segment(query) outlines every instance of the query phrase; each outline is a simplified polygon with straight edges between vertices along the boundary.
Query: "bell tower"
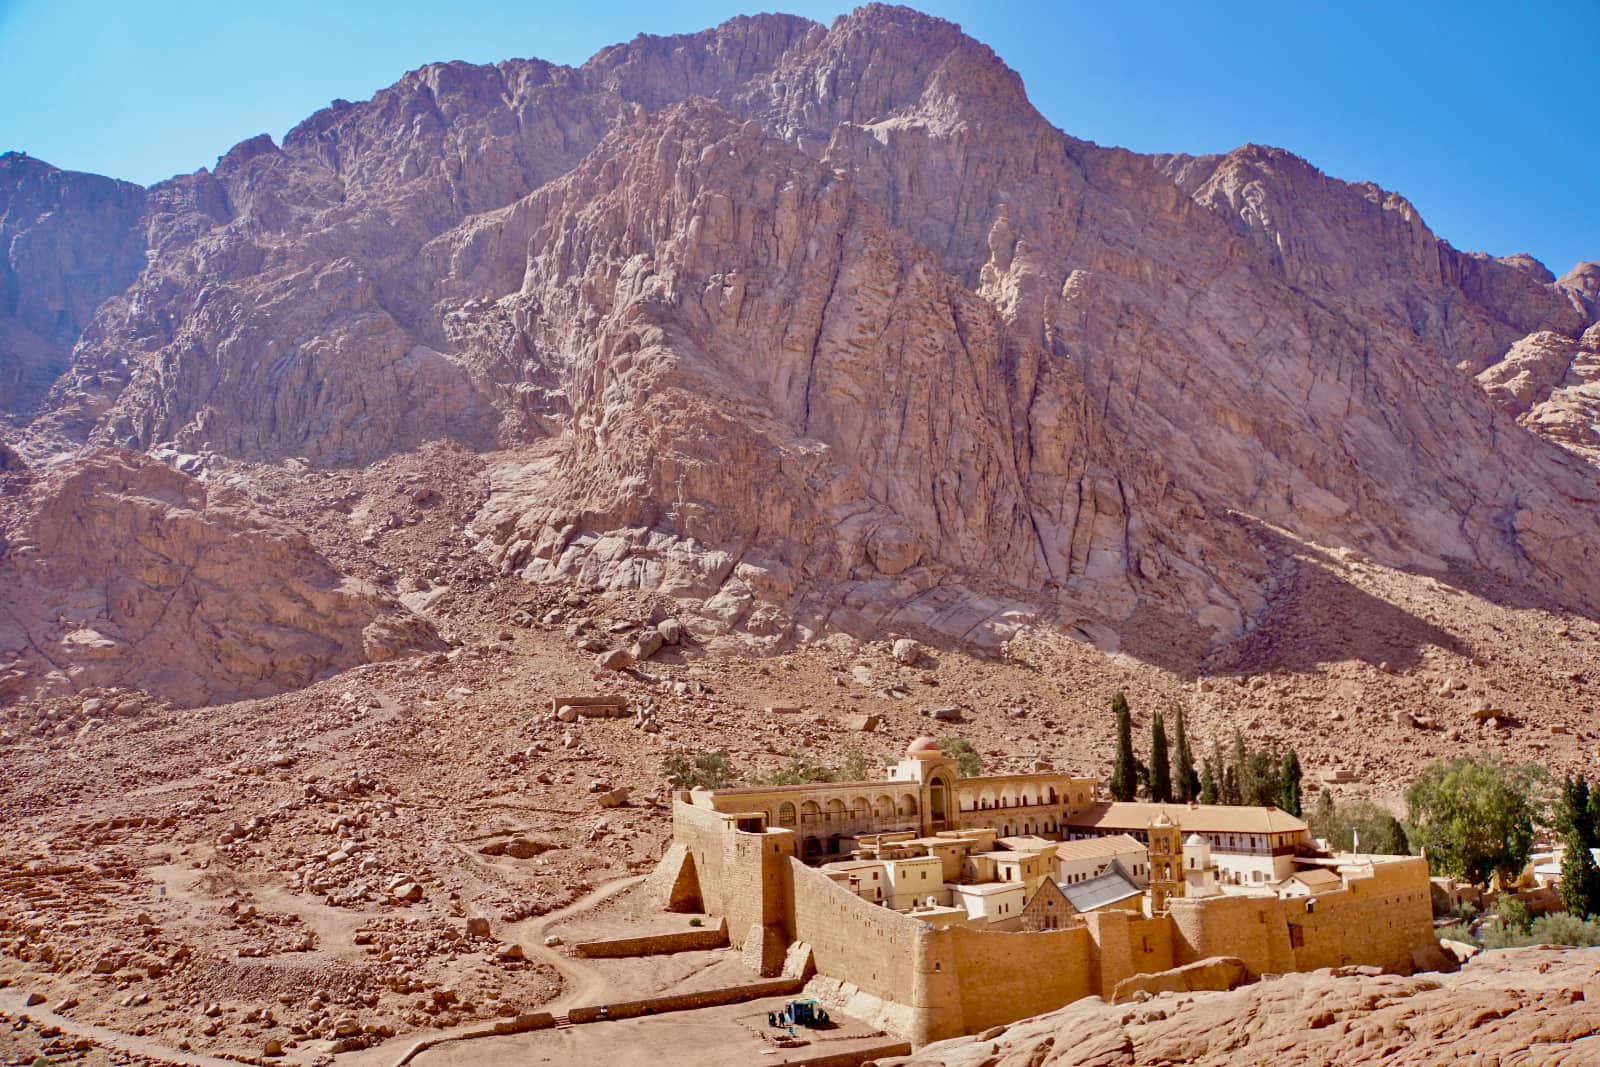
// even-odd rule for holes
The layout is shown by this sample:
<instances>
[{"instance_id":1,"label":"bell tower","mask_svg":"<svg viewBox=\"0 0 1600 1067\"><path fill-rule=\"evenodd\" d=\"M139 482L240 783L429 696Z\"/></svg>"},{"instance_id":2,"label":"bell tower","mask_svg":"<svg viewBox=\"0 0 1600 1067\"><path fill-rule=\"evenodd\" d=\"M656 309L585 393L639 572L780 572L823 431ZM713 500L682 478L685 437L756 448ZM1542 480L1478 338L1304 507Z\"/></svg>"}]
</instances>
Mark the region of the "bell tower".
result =
<instances>
[{"instance_id":1,"label":"bell tower","mask_svg":"<svg viewBox=\"0 0 1600 1067\"><path fill-rule=\"evenodd\" d=\"M1152 915L1165 911L1168 898L1184 896L1183 850L1180 828L1163 811L1147 826L1149 886Z\"/></svg>"}]
</instances>

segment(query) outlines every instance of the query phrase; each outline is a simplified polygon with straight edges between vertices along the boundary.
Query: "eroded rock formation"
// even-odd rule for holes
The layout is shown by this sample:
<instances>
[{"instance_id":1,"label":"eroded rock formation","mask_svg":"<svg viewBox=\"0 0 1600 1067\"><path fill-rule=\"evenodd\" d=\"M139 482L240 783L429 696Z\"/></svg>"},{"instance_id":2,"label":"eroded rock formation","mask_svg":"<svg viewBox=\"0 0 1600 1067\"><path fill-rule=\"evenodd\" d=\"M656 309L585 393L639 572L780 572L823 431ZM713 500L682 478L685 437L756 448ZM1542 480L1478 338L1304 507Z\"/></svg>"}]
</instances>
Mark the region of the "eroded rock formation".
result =
<instances>
[{"instance_id":1,"label":"eroded rock formation","mask_svg":"<svg viewBox=\"0 0 1600 1067\"><path fill-rule=\"evenodd\" d=\"M109 452L43 472L13 469L2 475L5 504L0 532L0 701L19 695L54 695L99 685L137 688L177 702L191 703L265 696L308 684L339 669L442 646L429 625L371 586L347 580L313 549L301 533L253 514L247 499L134 454Z\"/></svg>"},{"instance_id":2,"label":"eroded rock formation","mask_svg":"<svg viewBox=\"0 0 1600 1067\"><path fill-rule=\"evenodd\" d=\"M1108 648L1148 610L1189 629L1198 646L1246 631L1266 603L1260 523L1402 566L1489 572L1542 598L1588 610L1600 606L1599 494L1590 390L1597 274L1581 266L1558 281L1533 259L1460 253L1436 237L1401 195L1330 178L1286 151L1250 145L1218 157L1146 157L1077 140L1053 128L1031 107L1016 73L950 23L875 4L825 27L782 15L741 18L695 36L635 39L572 69L535 61L425 66L365 103L336 102L285 136L244 141L209 170L158 185L143 196L144 269L94 314L27 441L35 451L86 445L337 465L366 463L437 437L507 454L475 529L498 564L524 578L663 592L694 603L705 626L775 645L828 628L925 630L952 640L993 644L1040 616L1091 628Z\"/></svg>"}]
</instances>

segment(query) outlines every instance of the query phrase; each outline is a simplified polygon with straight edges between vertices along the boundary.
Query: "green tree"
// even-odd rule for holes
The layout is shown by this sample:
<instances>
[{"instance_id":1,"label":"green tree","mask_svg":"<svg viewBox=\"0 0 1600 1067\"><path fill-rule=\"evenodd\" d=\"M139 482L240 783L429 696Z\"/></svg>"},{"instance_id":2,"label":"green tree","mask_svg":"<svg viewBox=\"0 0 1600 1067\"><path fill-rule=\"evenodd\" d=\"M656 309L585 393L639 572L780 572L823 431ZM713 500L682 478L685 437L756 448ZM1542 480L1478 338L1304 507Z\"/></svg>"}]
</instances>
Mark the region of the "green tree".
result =
<instances>
[{"instance_id":1,"label":"green tree","mask_svg":"<svg viewBox=\"0 0 1600 1067\"><path fill-rule=\"evenodd\" d=\"M710 789L726 788L736 780L737 775L725 752L715 751L696 755L692 760L682 755L673 755L664 759L662 765L663 773L674 779L679 789L692 789L698 787Z\"/></svg>"},{"instance_id":2,"label":"green tree","mask_svg":"<svg viewBox=\"0 0 1600 1067\"><path fill-rule=\"evenodd\" d=\"M1198 798L1201 804L1217 804L1219 800L1219 787L1216 774L1211 759L1204 759L1200 776Z\"/></svg>"},{"instance_id":3,"label":"green tree","mask_svg":"<svg viewBox=\"0 0 1600 1067\"><path fill-rule=\"evenodd\" d=\"M1600 846L1600 820L1594 802L1595 791L1583 774L1563 779L1560 798L1556 808L1553 822L1556 830L1564 837L1575 835L1589 847Z\"/></svg>"},{"instance_id":4,"label":"green tree","mask_svg":"<svg viewBox=\"0 0 1600 1067\"><path fill-rule=\"evenodd\" d=\"M1335 801L1330 791L1324 789L1319 793L1315 807L1308 820L1308 824L1313 836L1332 840L1328 832L1336 815Z\"/></svg>"},{"instance_id":5,"label":"green tree","mask_svg":"<svg viewBox=\"0 0 1600 1067\"><path fill-rule=\"evenodd\" d=\"M1172 801L1172 785L1169 760L1168 746L1162 714L1158 710L1153 717L1151 729L1151 754L1149 764L1148 787L1148 796L1151 801L1166 803Z\"/></svg>"},{"instance_id":6,"label":"green tree","mask_svg":"<svg viewBox=\"0 0 1600 1067\"><path fill-rule=\"evenodd\" d=\"M938 743L944 754L955 762L959 777L976 777L982 774L982 764L981 757L968 741L958 735L947 735L938 739Z\"/></svg>"},{"instance_id":7,"label":"green tree","mask_svg":"<svg viewBox=\"0 0 1600 1067\"><path fill-rule=\"evenodd\" d=\"M1236 806L1243 803L1238 770L1236 766L1230 763L1223 763L1219 785L1219 799L1222 804Z\"/></svg>"},{"instance_id":8,"label":"green tree","mask_svg":"<svg viewBox=\"0 0 1600 1067\"><path fill-rule=\"evenodd\" d=\"M1116 721L1116 752L1109 787L1112 798L1117 801L1130 801L1135 798L1138 784L1138 764L1133 751L1130 709L1125 696L1119 689L1112 697L1111 705Z\"/></svg>"},{"instance_id":9,"label":"green tree","mask_svg":"<svg viewBox=\"0 0 1600 1067\"><path fill-rule=\"evenodd\" d=\"M1596 864L1592 851L1600 837L1600 826L1596 826L1594 802L1595 791L1583 775L1563 779L1560 800L1556 807L1553 823L1563 835L1565 848L1560 886L1560 893L1567 912L1579 920L1600 912L1600 865Z\"/></svg>"},{"instance_id":10,"label":"green tree","mask_svg":"<svg viewBox=\"0 0 1600 1067\"><path fill-rule=\"evenodd\" d=\"M1407 789L1408 821L1415 829L1415 843L1422 845L1435 872L1463 877L1478 885L1486 885L1496 872L1506 882L1518 874L1525 864L1532 847L1534 812L1539 805L1535 794L1543 778L1538 769L1462 757L1450 762L1436 761Z\"/></svg>"},{"instance_id":11,"label":"green tree","mask_svg":"<svg viewBox=\"0 0 1600 1067\"><path fill-rule=\"evenodd\" d=\"M1561 869L1560 895L1567 912L1576 918L1583 919L1600 913L1600 865L1596 864L1590 846L1585 845L1574 833L1566 837L1566 847Z\"/></svg>"},{"instance_id":12,"label":"green tree","mask_svg":"<svg viewBox=\"0 0 1600 1067\"><path fill-rule=\"evenodd\" d=\"M1175 712L1173 790L1176 801L1187 803L1197 799L1201 791L1201 779L1196 773L1192 754L1186 734L1184 711L1180 705Z\"/></svg>"},{"instance_id":13,"label":"green tree","mask_svg":"<svg viewBox=\"0 0 1600 1067\"><path fill-rule=\"evenodd\" d=\"M846 753L844 762L839 771L838 778L842 781L859 782L869 780L872 774L871 761L860 749L851 748Z\"/></svg>"},{"instance_id":14,"label":"green tree","mask_svg":"<svg viewBox=\"0 0 1600 1067\"><path fill-rule=\"evenodd\" d=\"M1283 760L1279 778L1279 791L1278 806L1290 814L1299 817L1302 813L1302 795L1301 791L1302 771L1296 752L1291 748Z\"/></svg>"},{"instance_id":15,"label":"green tree","mask_svg":"<svg viewBox=\"0 0 1600 1067\"><path fill-rule=\"evenodd\" d=\"M782 767L764 780L765 784L785 786L829 782L836 781L836 773L833 769L806 757L793 757Z\"/></svg>"},{"instance_id":16,"label":"green tree","mask_svg":"<svg viewBox=\"0 0 1600 1067\"><path fill-rule=\"evenodd\" d=\"M1409 841L1402 825L1389 811L1368 800L1358 800L1337 806L1331 794L1325 790L1320 794L1309 822L1313 835L1322 838L1336 851L1358 851L1365 854L1390 855L1406 855L1410 853Z\"/></svg>"}]
</instances>

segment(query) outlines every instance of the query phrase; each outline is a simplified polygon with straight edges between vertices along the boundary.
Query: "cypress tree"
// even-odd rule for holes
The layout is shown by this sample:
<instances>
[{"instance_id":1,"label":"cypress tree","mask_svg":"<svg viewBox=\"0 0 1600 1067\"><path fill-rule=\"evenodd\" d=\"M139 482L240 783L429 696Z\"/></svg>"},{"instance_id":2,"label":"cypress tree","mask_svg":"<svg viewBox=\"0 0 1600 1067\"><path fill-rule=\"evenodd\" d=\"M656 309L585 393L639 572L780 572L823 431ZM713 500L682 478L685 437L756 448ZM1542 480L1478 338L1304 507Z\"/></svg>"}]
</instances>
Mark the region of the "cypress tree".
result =
<instances>
[{"instance_id":1,"label":"cypress tree","mask_svg":"<svg viewBox=\"0 0 1600 1067\"><path fill-rule=\"evenodd\" d=\"M1153 717L1151 732L1151 753L1149 767L1148 795L1150 800L1163 803L1172 801L1172 792L1168 748L1163 718L1158 710Z\"/></svg>"},{"instance_id":2,"label":"cypress tree","mask_svg":"<svg viewBox=\"0 0 1600 1067\"><path fill-rule=\"evenodd\" d=\"M1116 719L1117 747L1109 788L1113 799L1117 801L1129 801L1135 799L1138 783L1138 766L1133 751L1131 731L1131 716L1125 695L1120 690L1113 694L1111 706Z\"/></svg>"},{"instance_id":3,"label":"cypress tree","mask_svg":"<svg viewBox=\"0 0 1600 1067\"><path fill-rule=\"evenodd\" d=\"M1566 835L1566 849L1561 868L1560 895L1568 913L1576 919L1583 920L1593 914L1600 913L1600 865L1596 864L1590 848L1575 831Z\"/></svg>"},{"instance_id":4,"label":"cypress tree","mask_svg":"<svg viewBox=\"0 0 1600 1067\"><path fill-rule=\"evenodd\" d=\"M1592 789L1585 776L1580 774L1563 780L1561 801L1556 816L1557 828L1566 836L1575 836L1589 847L1600 845L1597 834L1600 829L1596 824L1595 790Z\"/></svg>"},{"instance_id":5,"label":"cypress tree","mask_svg":"<svg viewBox=\"0 0 1600 1067\"><path fill-rule=\"evenodd\" d=\"M1238 768L1231 764L1224 764L1219 784L1219 799L1222 804L1236 806L1243 804Z\"/></svg>"},{"instance_id":6,"label":"cypress tree","mask_svg":"<svg viewBox=\"0 0 1600 1067\"><path fill-rule=\"evenodd\" d=\"M1280 777L1279 806L1289 814L1299 817L1302 813L1302 797L1301 790L1302 772L1296 752L1291 748L1283 760Z\"/></svg>"},{"instance_id":7,"label":"cypress tree","mask_svg":"<svg viewBox=\"0 0 1600 1067\"><path fill-rule=\"evenodd\" d=\"M1200 775L1198 797L1201 804L1217 804L1219 800L1219 789L1216 775L1210 758L1203 761L1202 771Z\"/></svg>"},{"instance_id":8,"label":"cypress tree","mask_svg":"<svg viewBox=\"0 0 1600 1067\"><path fill-rule=\"evenodd\" d=\"M1173 790L1176 801L1186 803L1196 800L1200 792L1201 782L1195 770L1192 754L1186 736L1184 711L1181 706L1175 710L1174 761Z\"/></svg>"}]
</instances>

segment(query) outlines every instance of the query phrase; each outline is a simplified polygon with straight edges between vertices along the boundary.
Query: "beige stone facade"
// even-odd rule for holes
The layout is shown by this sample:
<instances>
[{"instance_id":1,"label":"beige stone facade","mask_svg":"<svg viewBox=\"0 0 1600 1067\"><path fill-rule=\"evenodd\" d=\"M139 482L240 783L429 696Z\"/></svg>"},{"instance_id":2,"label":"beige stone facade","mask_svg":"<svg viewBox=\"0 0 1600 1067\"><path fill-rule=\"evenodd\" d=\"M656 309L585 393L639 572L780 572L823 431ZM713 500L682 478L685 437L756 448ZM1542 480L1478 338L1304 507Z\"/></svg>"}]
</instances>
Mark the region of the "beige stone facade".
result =
<instances>
[{"instance_id":1,"label":"beige stone facade","mask_svg":"<svg viewBox=\"0 0 1600 1067\"><path fill-rule=\"evenodd\" d=\"M1059 836L1064 818L1095 803L1097 788L1095 780L1053 772L963 779L931 738L915 742L884 781L743 788L693 792L690 802L717 811L761 815L767 825L793 830L801 858L809 860L831 859L850 854L861 839L899 832L922 838L970 826L993 830L999 837L1033 834Z\"/></svg>"},{"instance_id":2,"label":"beige stone facade","mask_svg":"<svg viewBox=\"0 0 1600 1067\"><path fill-rule=\"evenodd\" d=\"M1022 839L1017 857L1007 857L1006 838L1071 833L1068 818L1097 804L1092 781L1051 774L959 780L943 754L914 748L888 782L682 793L674 801L674 842L650 884L664 906L700 909L727 920L729 937L763 973L777 974L789 947L803 942L815 964L817 993L845 1012L921 1043L972 1032L1055 1008L1086 995L1110 996L1118 981L1220 955L1241 957L1252 976L1356 962L1405 971L1436 953L1426 862L1410 858L1332 865L1338 886L1317 875L1316 895L1280 896L1270 884L1190 896L1191 876L1153 913L1147 892L1136 910L1101 909L1055 921L1025 920L1029 898L1047 882L1059 892L1054 851ZM1164 862L1211 864L1184 825L1188 841ZM834 797L867 802L842 809L867 814L828 821ZM985 865L1015 872L1011 880L963 880ZM1295 832L1277 816L1267 815L1268 834ZM874 816L879 795L894 805L895 815ZM915 892L938 875L941 892ZM829 857L836 859L821 870L804 861ZM1243 831L1195 829L1208 844L1212 834ZM875 871L882 890L863 893ZM1030 892L1029 863L1042 871ZM1172 805L1174 825L1189 811ZM1008 801L983 807L984 796Z\"/></svg>"}]
</instances>

